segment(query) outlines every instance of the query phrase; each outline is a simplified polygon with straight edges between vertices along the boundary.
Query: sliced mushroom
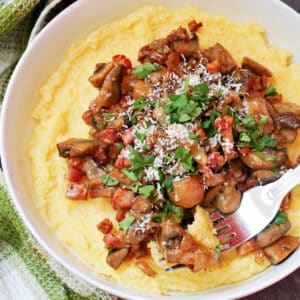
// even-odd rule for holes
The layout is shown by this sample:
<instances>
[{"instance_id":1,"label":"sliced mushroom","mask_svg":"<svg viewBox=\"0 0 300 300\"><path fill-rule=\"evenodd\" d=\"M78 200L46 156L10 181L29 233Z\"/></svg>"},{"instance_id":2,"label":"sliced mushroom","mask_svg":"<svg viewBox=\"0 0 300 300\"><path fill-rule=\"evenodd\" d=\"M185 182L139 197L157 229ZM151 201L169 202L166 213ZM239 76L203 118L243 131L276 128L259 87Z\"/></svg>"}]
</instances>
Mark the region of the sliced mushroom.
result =
<instances>
[{"instance_id":1,"label":"sliced mushroom","mask_svg":"<svg viewBox=\"0 0 300 300\"><path fill-rule=\"evenodd\" d=\"M91 180L88 183L88 191L90 198L94 199L95 198L102 198L100 197L108 198L112 198L117 188L115 187L108 187L104 185L102 181L98 178Z\"/></svg>"},{"instance_id":2,"label":"sliced mushroom","mask_svg":"<svg viewBox=\"0 0 300 300\"><path fill-rule=\"evenodd\" d=\"M204 57L208 59L209 62L215 61L215 60L219 59L221 64L221 67L220 72L223 74L229 74L233 72L233 70L237 68L237 65L235 61L231 55L221 44L217 43L212 47L203 50L202 53Z\"/></svg>"},{"instance_id":3,"label":"sliced mushroom","mask_svg":"<svg viewBox=\"0 0 300 300\"><path fill-rule=\"evenodd\" d=\"M290 113L283 115L279 115L279 116L275 118L275 123L280 126L291 129L297 129L300 127L300 123L298 117L297 119L296 115L291 112L292 113Z\"/></svg>"},{"instance_id":4,"label":"sliced mushroom","mask_svg":"<svg viewBox=\"0 0 300 300\"><path fill-rule=\"evenodd\" d=\"M185 208L190 208L198 204L200 204L203 198L204 194L204 187L202 183L201 178L198 176L193 176L174 182L172 191L169 192L169 196L172 202L176 205Z\"/></svg>"},{"instance_id":5,"label":"sliced mushroom","mask_svg":"<svg viewBox=\"0 0 300 300\"><path fill-rule=\"evenodd\" d=\"M106 77L100 90L99 93L98 97L96 98L97 108L99 111L101 107L110 107L117 103L119 101L121 93L121 83L123 71L123 66L121 65L117 65L110 71Z\"/></svg>"},{"instance_id":6,"label":"sliced mushroom","mask_svg":"<svg viewBox=\"0 0 300 300\"><path fill-rule=\"evenodd\" d=\"M295 140L297 136L297 130L293 129L285 128L283 128L278 131L274 132L273 135L279 145L285 145L283 144L293 143Z\"/></svg>"},{"instance_id":7,"label":"sliced mushroom","mask_svg":"<svg viewBox=\"0 0 300 300\"><path fill-rule=\"evenodd\" d=\"M252 151L250 153L241 156L241 159L244 163L246 165L250 168L254 170L270 170L276 167L279 167L283 165L286 160L287 156L286 149L285 149L264 148L260 153Z\"/></svg>"},{"instance_id":8,"label":"sliced mushroom","mask_svg":"<svg viewBox=\"0 0 300 300\"><path fill-rule=\"evenodd\" d=\"M292 236L287 235L283 237L271 245L265 248L264 247L264 251L267 256L270 260L272 264L277 264L284 260L286 258L294 251L298 248L299 244L299 238Z\"/></svg>"},{"instance_id":9,"label":"sliced mushroom","mask_svg":"<svg viewBox=\"0 0 300 300\"><path fill-rule=\"evenodd\" d=\"M283 115L291 113L291 112L297 116L300 116L300 106L296 104L287 102L288 103L274 103L273 105L277 113L278 113Z\"/></svg>"},{"instance_id":10,"label":"sliced mushroom","mask_svg":"<svg viewBox=\"0 0 300 300\"><path fill-rule=\"evenodd\" d=\"M250 70L246 69L237 69L237 70L234 75L234 82L238 84L241 84L239 91L240 94L246 94L250 92L252 88L252 84L251 79L254 75Z\"/></svg>"},{"instance_id":11,"label":"sliced mushroom","mask_svg":"<svg viewBox=\"0 0 300 300\"><path fill-rule=\"evenodd\" d=\"M252 174L254 177L258 179L258 181L262 184L266 184L275 181L277 178L278 180L279 175L270 170L257 170Z\"/></svg>"},{"instance_id":12,"label":"sliced mushroom","mask_svg":"<svg viewBox=\"0 0 300 300\"><path fill-rule=\"evenodd\" d=\"M272 224L265 229L264 231L257 235L257 243L259 247L263 248L271 244L279 239L286 234L291 227L291 224L288 219L285 223L281 224Z\"/></svg>"},{"instance_id":13,"label":"sliced mushroom","mask_svg":"<svg viewBox=\"0 0 300 300\"><path fill-rule=\"evenodd\" d=\"M163 222L161 226L161 230L160 239L161 245L167 249L173 249L179 246L180 243L185 233L182 227L179 225L175 223L171 222Z\"/></svg>"},{"instance_id":14,"label":"sliced mushroom","mask_svg":"<svg viewBox=\"0 0 300 300\"><path fill-rule=\"evenodd\" d=\"M241 193L237 186L237 184L234 178L232 177L228 177L224 185L223 190L217 196L213 204L213 206L221 211L221 212L226 214L234 212L239 206L241 198Z\"/></svg>"},{"instance_id":15,"label":"sliced mushroom","mask_svg":"<svg viewBox=\"0 0 300 300\"><path fill-rule=\"evenodd\" d=\"M114 66L115 65L111 62L107 63L101 63L96 65L96 69L93 74L89 78L90 83L95 87L97 88L101 88L102 84L103 84L104 80L111 70L112 70Z\"/></svg>"},{"instance_id":16,"label":"sliced mushroom","mask_svg":"<svg viewBox=\"0 0 300 300\"><path fill-rule=\"evenodd\" d=\"M112 268L116 269L119 267L126 257L129 251L129 249L127 248L123 248L112 252L108 254L106 261Z\"/></svg>"},{"instance_id":17,"label":"sliced mushroom","mask_svg":"<svg viewBox=\"0 0 300 300\"><path fill-rule=\"evenodd\" d=\"M173 42L173 47L176 52L181 55L183 55L187 57L189 57L199 50L199 42L198 37L197 35L193 35L192 38L187 41L181 40L177 40Z\"/></svg>"},{"instance_id":18,"label":"sliced mushroom","mask_svg":"<svg viewBox=\"0 0 300 300\"><path fill-rule=\"evenodd\" d=\"M89 154L93 153L97 147L97 146L93 141L85 139L73 138L72 138L57 144L57 148L60 156L65 158L82 157Z\"/></svg>"},{"instance_id":19,"label":"sliced mushroom","mask_svg":"<svg viewBox=\"0 0 300 300\"><path fill-rule=\"evenodd\" d=\"M215 186L206 191L204 196L203 201L201 204L202 207L206 207L210 206L211 202L216 198L223 189L223 187L222 185L219 185Z\"/></svg>"},{"instance_id":20,"label":"sliced mushroom","mask_svg":"<svg viewBox=\"0 0 300 300\"><path fill-rule=\"evenodd\" d=\"M259 63L248 57L244 57L242 61L242 67L250 70L254 73L260 76L262 76L264 75L268 77L272 77L273 75L273 73L267 68Z\"/></svg>"}]
</instances>

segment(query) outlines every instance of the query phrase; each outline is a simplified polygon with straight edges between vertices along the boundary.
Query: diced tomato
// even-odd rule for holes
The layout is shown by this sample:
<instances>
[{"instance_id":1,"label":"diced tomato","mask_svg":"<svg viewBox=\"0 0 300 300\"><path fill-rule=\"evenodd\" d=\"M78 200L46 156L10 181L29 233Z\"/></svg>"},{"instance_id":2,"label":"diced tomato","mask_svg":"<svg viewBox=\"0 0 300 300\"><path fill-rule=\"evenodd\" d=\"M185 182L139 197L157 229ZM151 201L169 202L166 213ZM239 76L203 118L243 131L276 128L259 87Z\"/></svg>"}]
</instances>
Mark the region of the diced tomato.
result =
<instances>
[{"instance_id":1,"label":"diced tomato","mask_svg":"<svg viewBox=\"0 0 300 300\"><path fill-rule=\"evenodd\" d=\"M83 113L82 118L87 125L91 125L93 116L93 111L91 109L87 110L87 111Z\"/></svg>"},{"instance_id":2,"label":"diced tomato","mask_svg":"<svg viewBox=\"0 0 300 300\"><path fill-rule=\"evenodd\" d=\"M115 217L118 222L122 221L125 217L126 213L126 210L122 209L118 207L116 210L116 217Z\"/></svg>"},{"instance_id":3,"label":"diced tomato","mask_svg":"<svg viewBox=\"0 0 300 300\"><path fill-rule=\"evenodd\" d=\"M133 143L135 139L135 137L133 133L132 129L128 129L126 130L122 133L122 134L121 138L125 146L133 144Z\"/></svg>"},{"instance_id":4,"label":"diced tomato","mask_svg":"<svg viewBox=\"0 0 300 300\"><path fill-rule=\"evenodd\" d=\"M112 59L115 64L122 65L124 66L124 73L128 74L131 72L129 72L132 68L132 64L130 60L124 55L116 55L112 57Z\"/></svg>"},{"instance_id":5,"label":"diced tomato","mask_svg":"<svg viewBox=\"0 0 300 300\"><path fill-rule=\"evenodd\" d=\"M68 159L68 170L67 179L72 182L79 182L84 174L81 170L80 167L81 163L81 159L79 158L72 158Z\"/></svg>"},{"instance_id":6,"label":"diced tomato","mask_svg":"<svg viewBox=\"0 0 300 300\"><path fill-rule=\"evenodd\" d=\"M117 160L116 160L114 165L117 169L130 168L131 166L131 162L126 158L124 157L120 157L122 158L117 158Z\"/></svg>"},{"instance_id":7,"label":"diced tomato","mask_svg":"<svg viewBox=\"0 0 300 300\"><path fill-rule=\"evenodd\" d=\"M102 232L102 233L107 234L111 232L113 228L113 225L111 221L107 218L106 218L101 221L101 222L97 224L97 229Z\"/></svg>"},{"instance_id":8,"label":"diced tomato","mask_svg":"<svg viewBox=\"0 0 300 300\"><path fill-rule=\"evenodd\" d=\"M68 185L66 193L66 197L72 200L86 200L87 198L88 190L88 186L87 184L83 184L72 182Z\"/></svg>"},{"instance_id":9,"label":"diced tomato","mask_svg":"<svg viewBox=\"0 0 300 300\"><path fill-rule=\"evenodd\" d=\"M223 166L225 162L225 159L223 155L222 155L218 152L214 152L208 155L208 160L207 164L209 168L214 169L216 169Z\"/></svg>"},{"instance_id":10,"label":"diced tomato","mask_svg":"<svg viewBox=\"0 0 300 300\"><path fill-rule=\"evenodd\" d=\"M111 128L107 128L100 132L99 137L98 135L98 139L101 143L102 142L107 145L112 145L116 142L118 138L117 131L115 129Z\"/></svg>"},{"instance_id":11,"label":"diced tomato","mask_svg":"<svg viewBox=\"0 0 300 300\"><path fill-rule=\"evenodd\" d=\"M251 152L251 148L247 146L243 146L245 147L240 147L239 151L242 155L246 155Z\"/></svg>"},{"instance_id":12,"label":"diced tomato","mask_svg":"<svg viewBox=\"0 0 300 300\"><path fill-rule=\"evenodd\" d=\"M237 253L239 256L243 256L248 254L252 252L257 250L258 248L258 247L257 243L255 239L252 239L244 243L238 247L237 248Z\"/></svg>"},{"instance_id":13,"label":"diced tomato","mask_svg":"<svg viewBox=\"0 0 300 300\"><path fill-rule=\"evenodd\" d=\"M197 23L195 20L192 20L192 21L188 23L188 27L189 29L192 33L196 32L199 28L203 26L202 22Z\"/></svg>"},{"instance_id":14,"label":"diced tomato","mask_svg":"<svg viewBox=\"0 0 300 300\"><path fill-rule=\"evenodd\" d=\"M215 59L215 60L211 62L206 64L207 71L210 73L216 73L220 72L221 66L221 64L220 59Z\"/></svg>"},{"instance_id":15,"label":"diced tomato","mask_svg":"<svg viewBox=\"0 0 300 300\"><path fill-rule=\"evenodd\" d=\"M133 201L135 197L135 193L133 191L122 188L118 188L114 194L112 200L113 207L115 208L119 207L123 209L128 209L132 207Z\"/></svg>"},{"instance_id":16,"label":"diced tomato","mask_svg":"<svg viewBox=\"0 0 300 300\"><path fill-rule=\"evenodd\" d=\"M229 116L220 116L222 117L218 117L215 121L215 125L216 129L220 130L224 130L231 129L233 125L233 117Z\"/></svg>"},{"instance_id":17,"label":"diced tomato","mask_svg":"<svg viewBox=\"0 0 300 300\"><path fill-rule=\"evenodd\" d=\"M103 240L107 248L120 248L124 247L124 235L118 232L118 234L109 233L104 236Z\"/></svg>"},{"instance_id":18,"label":"diced tomato","mask_svg":"<svg viewBox=\"0 0 300 300\"><path fill-rule=\"evenodd\" d=\"M104 164L108 162L109 158L106 153L105 149L101 148L97 148L99 149L94 153L93 157L95 161L99 164Z\"/></svg>"}]
</instances>

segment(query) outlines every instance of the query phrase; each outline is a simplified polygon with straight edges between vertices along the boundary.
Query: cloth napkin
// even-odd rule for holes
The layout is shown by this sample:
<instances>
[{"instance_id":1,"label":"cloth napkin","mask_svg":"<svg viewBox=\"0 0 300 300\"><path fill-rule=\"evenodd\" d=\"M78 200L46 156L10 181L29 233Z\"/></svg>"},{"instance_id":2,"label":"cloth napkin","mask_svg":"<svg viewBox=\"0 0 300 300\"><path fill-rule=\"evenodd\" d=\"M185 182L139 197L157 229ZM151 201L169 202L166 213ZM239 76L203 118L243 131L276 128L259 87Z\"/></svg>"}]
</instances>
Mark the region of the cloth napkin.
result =
<instances>
[{"instance_id":1,"label":"cloth napkin","mask_svg":"<svg viewBox=\"0 0 300 300\"><path fill-rule=\"evenodd\" d=\"M112 298L107 293L90 285L69 272L45 252L30 233L29 233L15 209L6 188L1 171L0 172L0 299L10 300L51 299L59 300L66 299L100 299L107 300ZM0 103L2 102L4 94L8 81L19 58L26 47L31 30L38 16L46 5L53 1L31 0L0 0ZM51 12L51 17L73 1L68 0L64 1L56 1L54 2L59 2Z\"/></svg>"}]
</instances>

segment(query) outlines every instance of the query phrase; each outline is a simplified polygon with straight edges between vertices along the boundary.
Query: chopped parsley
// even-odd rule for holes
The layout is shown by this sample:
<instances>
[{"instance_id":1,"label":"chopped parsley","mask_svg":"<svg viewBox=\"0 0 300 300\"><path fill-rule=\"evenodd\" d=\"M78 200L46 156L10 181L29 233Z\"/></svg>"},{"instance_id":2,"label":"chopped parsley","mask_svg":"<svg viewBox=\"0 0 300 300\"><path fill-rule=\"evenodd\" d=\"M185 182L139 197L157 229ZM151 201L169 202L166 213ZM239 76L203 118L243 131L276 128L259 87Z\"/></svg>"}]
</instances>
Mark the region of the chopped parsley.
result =
<instances>
[{"instance_id":1,"label":"chopped parsley","mask_svg":"<svg viewBox=\"0 0 300 300\"><path fill-rule=\"evenodd\" d=\"M114 145L116 145L118 149L123 149L124 147L124 145L122 143L118 142Z\"/></svg>"},{"instance_id":2,"label":"chopped parsley","mask_svg":"<svg viewBox=\"0 0 300 300\"><path fill-rule=\"evenodd\" d=\"M267 88L265 92L264 97L268 97L270 96L277 95L277 92L275 88L271 83Z\"/></svg>"},{"instance_id":3,"label":"chopped parsley","mask_svg":"<svg viewBox=\"0 0 300 300\"><path fill-rule=\"evenodd\" d=\"M175 205L170 201L166 201L161 212L154 216L152 220L157 223L162 223L163 219L165 218L172 217L173 213L174 214L179 218L182 218L184 214L183 209Z\"/></svg>"},{"instance_id":4,"label":"chopped parsley","mask_svg":"<svg viewBox=\"0 0 300 300\"><path fill-rule=\"evenodd\" d=\"M200 141L200 135L197 133L189 132L189 139L191 140L199 143Z\"/></svg>"},{"instance_id":5,"label":"chopped parsley","mask_svg":"<svg viewBox=\"0 0 300 300\"><path fill-rule=\"evenodd\" d=\"M132 74L139 78L143 79L147 77L150 74L155 71L157 71L161 68L160 67L159 65L155 65L149 62L145 62L144 64L140 65L137 66L132 72Z\"/></svg>"},{"instance_id":6,"label":"chopped parsley","mask_svg":"<svg viewBox=\"0 0 300 300\"><path fill-rule=\"evenodd\" d=\"M121 182L118 179L111 177L107 175L103 175L102 177L101 175L101 179L103 183L107 186L113 187L111 186L116 186Z\"/></svg>"},{"instance_id":7,"label":"chopped parsley","mask_svg":"<svg viewBox=\"0 0 300 300\"><path fill-rule=\"evenodd\" d=\"M155 190L155 186L153 185L146 185L139 188L139 194L140 194L147 198L152 195Z\"/></svg>"},{"instance_id":8,"label":"chopped parsley","mask_svg":"<svg viewBox=\"0 0 300 300\"><path fill-rule=\"evenodd\" d=\"M277 214L277 215L274 221L275 224L282 224L286 222L287 220L287 214L281 211Z\"/></svg>"},{"instance_id":9,"label":"chopped parsley","mask_svg":"<svg viewBox=\"0 0 300 300\"><path fill-rule=\"evenodd\" d=\"M214 124L216 119L221 116L221 113L215 108L213 108L210 116L209 119L201 120L199 124L200 126L204 128L208 135L210 137L214 136L217 132L217 129L216 129Z\"/></svg>"},{"instance_id":10,"label":"chopped parsley","mask_svg":"<svg viewBox=\"0 0 300 300\"><path fill-rule=\"evenodd\" d=\"M162 183L162 187L166 189L168 191L170 191L173 187L173 176L167 176L169 177L165 177Z\"/></svg>"},{"instance_id":11,"label":"chopped parsley","mask_svg":"<svg viewBox=\"0 0 300 300\"><path fill-rule=\"evenodd\" d=\"M146 134L144 133L139 132L135 132L135 136L142 142L144 142L146 138Z\"/></svg>"},{"instance_id":12,"label":"chopped parsley","mask_svg":"<svg viewBox=\"0 0 300 300\"><path fill-rule=\"evenodd\" d=\"M215 248L215 252L218 258L219 260L221 256L221 246L219 245L218 244Z\"/></svg>"},{"instance_id":13,"label":"chopped parsley","mask_svg":"<svg viewBox=\"0 0 300 300\"><path fill-rule=\"evenodd\" d=\"M135 217L133 216L129 216L127 217L120 222L119 223L119 227L126 233L129 228L133 223L135 221Z\"/></svg>"},{"instance_id":14,"label":"chopped parsley","mask_svg":"<svg viewBox=\"0 0 300 300\"><path fill-rule=\"evenodd\" d=\"M136 110L145 108L148 104L145 98L144 97L140 97L136 99L133 105L133 109Z\"/></svg>"},{"instance_id":15,"label":"chopped parsley","mask_svg":"<svg viewBox=\"0 0 300 300\"><path fill-rule=\"evenodd\" d=\"M110 113L103 112L102 115L104 118L110 118L114 117L114 115Z\"/></svg>"},{"instance_id":16,"label":"chopped parsley","mask_svg":"<svg viewBox=\"0 0 300 300\"><path fill-rule=\"evenodd\" d=\"M187 170L194 172L195 171L195 167L193 165L193 158L194 157L190 156L190 149L189 149L179 146L175 151L175 157L176 159L180 159L183 167L184 168Z\"/></svg>"}]
</instances>

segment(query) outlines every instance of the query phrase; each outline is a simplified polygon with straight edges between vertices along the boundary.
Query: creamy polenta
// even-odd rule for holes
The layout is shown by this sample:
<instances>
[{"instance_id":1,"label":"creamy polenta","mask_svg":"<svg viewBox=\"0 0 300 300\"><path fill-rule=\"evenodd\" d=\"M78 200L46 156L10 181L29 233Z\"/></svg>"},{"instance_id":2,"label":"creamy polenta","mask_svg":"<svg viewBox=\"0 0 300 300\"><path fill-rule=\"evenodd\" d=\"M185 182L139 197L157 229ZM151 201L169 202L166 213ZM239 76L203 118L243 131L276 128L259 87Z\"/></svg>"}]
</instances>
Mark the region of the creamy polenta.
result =
<instances>
[{"instance_id":1,"label":"creamy polenta","mask_svg":"<svg viewBox=\"0 0 300 300\"><path fill-rule=\"evenodd\" d=\"M262 264L255 263L255 252L245 256L238 256L232 251L222 256L221 267L204 270L195 273L186 268L181 268L168 273L164 270L167 265L162 259L156 242L151 242L149 246L153 258L145 259L156 273L155 277L148 277L131 261L123 264L115 271L106 262L107 250L104 249L103 234L96 229L96 224L106 216L114 221L115 211L112 207L109 199L93 199L86 201L73 201L65 198L67 180L63 180L66 170L66 162L57 155L56 143L74 136L85 138L89 137L89 129L80 118L91 100L97 96L97 90L92 87L87 79L94 69L95 63L110 61L113 54L125 54L135 65L138 51L144 45L156 39L166 36L171 30L180 26L184 26L193 19L201 21L204 25L199 35L201 48L209 47L218 42L228 49L239 65L244 56L249 56L271 69L274 74L272 80L277 89L283 94L286 101L300 104L300 65L290 65L290 52L268 45L263 29L255 23L238 24L232 22L223 16L205 13L195 8L172 9L163 7L146 6L121 19L102 26L91 33L84 39L72 45L57 70L41 88L39 94L39 103L32 116L36 122L30 146L30 155L32 163L32 173L37 195L36 204L44 219L62 242L72 249L100 275L124 287L160 294L166 294L172 292L193 292L243 280L265 270L271 263L265 258ZM189 225L188 230L197 241L212 249L218 244L206 211L200 207L197 207L194 224ZM300 188L292 191L292 203L287 215L292 224L291 235L300 236ZM290 161L295 162L300 152L300 134L293 144L288 146Z\"/></svg>"}]
</instances>

